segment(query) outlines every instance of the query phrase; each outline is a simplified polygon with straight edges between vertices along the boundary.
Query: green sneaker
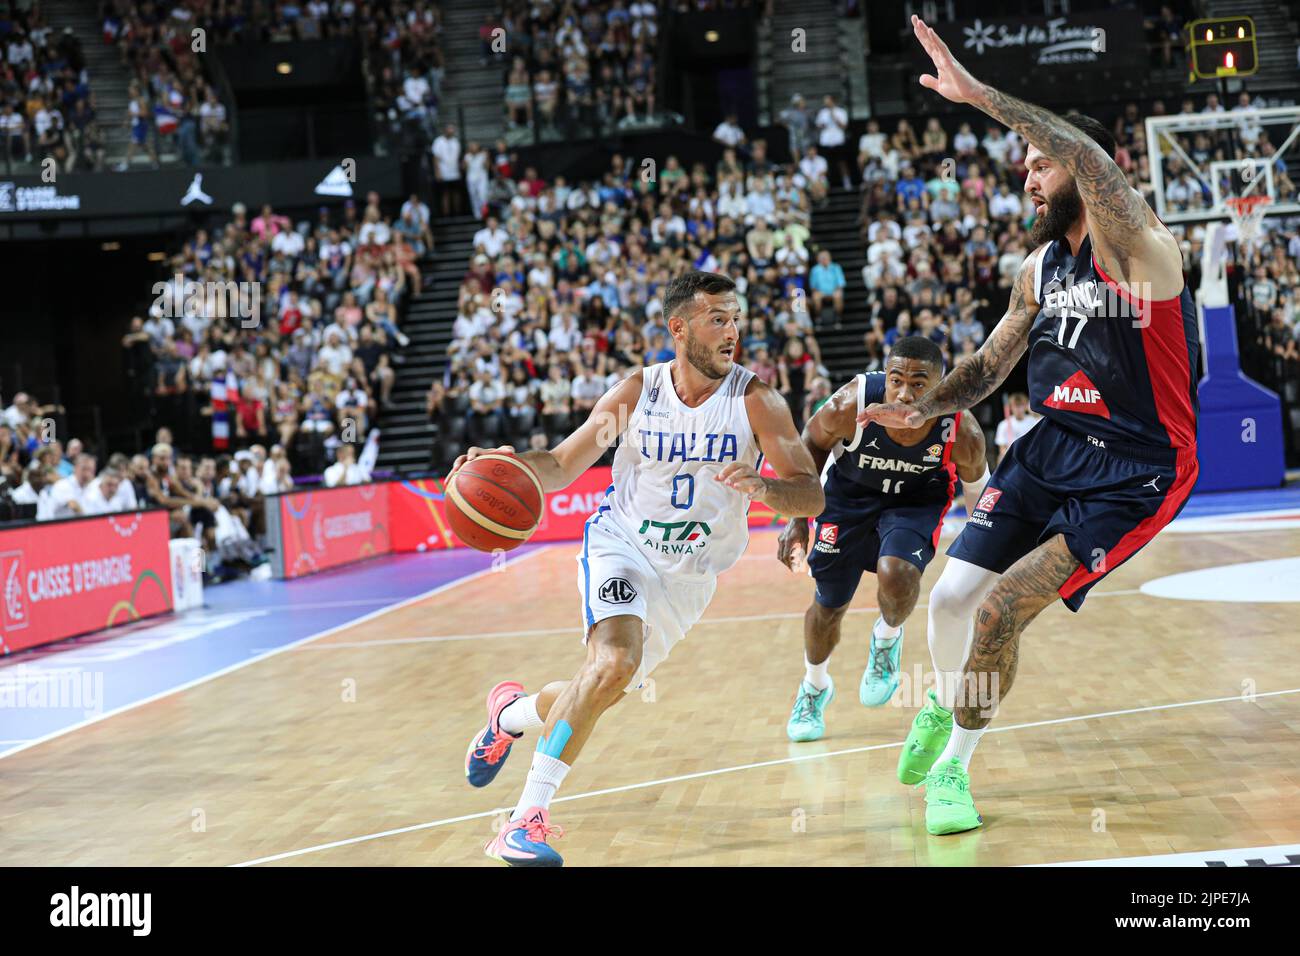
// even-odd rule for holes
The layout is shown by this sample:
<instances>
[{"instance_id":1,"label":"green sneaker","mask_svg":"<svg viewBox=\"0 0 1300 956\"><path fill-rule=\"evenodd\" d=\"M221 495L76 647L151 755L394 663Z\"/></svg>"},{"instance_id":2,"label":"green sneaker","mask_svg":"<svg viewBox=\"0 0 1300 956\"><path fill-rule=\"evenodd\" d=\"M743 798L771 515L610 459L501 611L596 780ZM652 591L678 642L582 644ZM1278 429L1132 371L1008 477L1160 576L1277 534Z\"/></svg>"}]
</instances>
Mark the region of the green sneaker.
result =
<instances>
[{"instance_id":1,"label":"green sneaker","mask_svg":"<svg viewBox=\"0 0 1300 956\"><path fill-rule=\"evenodd\" d=\"M899 759L897 773L898 779L905 784L916 785L921 783L935 761L945 748L952 731L953 715L937 704L935 693L932 689L927 695L927 702L915 718L904 743Z\"/></svg>"},{"instance_id":2,"label":"green sneaker","mask_svg":"<svg viewBox=\"0 0 1300 956\"><path fill-rule=\"evenodd\" d=\"M805 742L820 739L825 731L824 711L834 696L834 686L832 681L825 689L818 690L806 681L802 681L787 725L787 734L790 740L796 742Z\"/></svg>"},{"instance_id":3,"label":"green sneaker","mask_svg":"<svg viewBox=\"0 0 1300 956\"><path fill-rule=\"evenodd\" d=\"M900 680L900 667L903 636L901 627L897 639L889 649L878 648L873 626L869 652L869 663L863 674L860 685L860 702L867 707L877 707L886 703L898 688Z\"/></svg>"},{"instance_id":4,"label":"green sneaker","mask_svg":"<svg viewBox=\"0 0 1300 956\"><path fill-rule=\"evenodd\" d=\"M935 835L957 833L974 829L982 826L982 818L976 810L969 788L969 775L955 756L945 763L931 770L924 779L926 791L926 828L928 833Z\"/></svg>"}]
</instances>

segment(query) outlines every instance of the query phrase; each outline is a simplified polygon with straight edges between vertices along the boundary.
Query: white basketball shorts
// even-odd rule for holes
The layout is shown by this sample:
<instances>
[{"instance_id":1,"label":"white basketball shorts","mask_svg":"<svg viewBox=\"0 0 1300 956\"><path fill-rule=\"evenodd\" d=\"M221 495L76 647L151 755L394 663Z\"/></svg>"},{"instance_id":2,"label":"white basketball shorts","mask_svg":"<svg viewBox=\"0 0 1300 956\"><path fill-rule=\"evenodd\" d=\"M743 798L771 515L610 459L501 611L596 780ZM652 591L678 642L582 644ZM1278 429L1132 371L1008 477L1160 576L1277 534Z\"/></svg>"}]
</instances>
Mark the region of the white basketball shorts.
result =
<instances>
[{"instance_id":1,"label":"white basketball shorts","mask_svg":"<svg viewBox=\"0 0 1300 956\"><path fill-rule=\"evenodd\" d=\"M577 558L579 566L577 582L582 608L585 644L591 630L600 620L621 615L630 615L642 619L644 640L641 665L625 690L636 690L703 615L716 590L716 578L698 581L663 578L637 545L623 536L608 514L598 514L586 523L581 551Z\"/></svg>"}]
</instances>

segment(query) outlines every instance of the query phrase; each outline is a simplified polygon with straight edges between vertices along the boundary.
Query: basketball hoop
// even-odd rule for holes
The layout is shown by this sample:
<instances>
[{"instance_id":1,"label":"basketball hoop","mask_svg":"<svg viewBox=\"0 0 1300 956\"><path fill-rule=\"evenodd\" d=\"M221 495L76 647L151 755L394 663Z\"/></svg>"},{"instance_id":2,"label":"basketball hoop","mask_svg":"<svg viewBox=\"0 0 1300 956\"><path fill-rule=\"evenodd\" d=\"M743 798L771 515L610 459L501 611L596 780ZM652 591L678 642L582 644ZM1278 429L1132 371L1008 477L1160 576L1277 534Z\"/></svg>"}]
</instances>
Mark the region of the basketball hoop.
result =
<instances>
[{"instance_id":1,"label":"basketball hoop","mask_svg":"<svg viewBox=\"0 0 1300 956\"><path fill-rule=\"evenodd\" d=\"M1229 197L1224 200L1224 206L1236 228L1239 246L1250 245L1258 235L1265 211L1272 202L1271 197L1264 195L1249 195L1237 197Z\"/></svg>"}]
</instances>

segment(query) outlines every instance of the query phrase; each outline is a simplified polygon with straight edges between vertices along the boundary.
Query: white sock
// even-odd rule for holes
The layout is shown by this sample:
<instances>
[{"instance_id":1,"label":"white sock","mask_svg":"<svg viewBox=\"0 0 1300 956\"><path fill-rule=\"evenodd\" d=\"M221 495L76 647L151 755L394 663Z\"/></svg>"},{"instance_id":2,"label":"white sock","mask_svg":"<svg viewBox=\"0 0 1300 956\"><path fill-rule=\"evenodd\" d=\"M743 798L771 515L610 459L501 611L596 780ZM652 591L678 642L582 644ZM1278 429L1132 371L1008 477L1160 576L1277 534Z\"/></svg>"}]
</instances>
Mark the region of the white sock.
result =
<instances>
[{"instance_id":1,"label":"white sock","mask_svg":"<svg viewBox=\"0 0 1300 956\"><path fill-rule=\"evenodd\" d=\"M829 665L829 657L819 664L812 664L805 655L805 681L818 690L824 690L831 682L828 669Z\"/></svg>"},{"instance_id":2,"label":"white sock","mask_svg":"<svg viewBox=\"0 0 1300 956\"><path fill-rule=\"evenodd\" d=\"M544 726L544 721L539 715L537 709L537 702L539 694L517 697L503 709L499 718L501 729L510 734L518 734L530 729Z\"/></svg>"},{"instance_id":3,"label":"white sock","mask_svg":"<svg viewBox=\"0 0 1300 956\"><path fill-rule=\"evenodd\" d=\"M959 759L963 768L968 770L969 762L980 739L986 733L984 729L971 730L961 727L954 718L951 736L943 752L935 762L934 766L938 767L955 757Z\"/></svg>"},{"instance_id":4,"label":"white sock","mask_svg":"<svg viewBox=\"0 0 1300 956\"><path fill-rule=\"evenodd\" d=\"M876 620L873 630L873 636L878 647L889 648L901 637L902 626L892 627L881 617Z\"/></svg>"},{"instance_id":5,"label":"white sock","mask_svg":"<svg viewBox=\"0 0 1300 956\"><path fill-rule=\"evenodd\" d=\"M511 822L518 820L530 809L535 808L547 809L551 800L571 767L556 758L539 752L534 753L531 767L527 777L523 792L516 807L511 816Z\"/></svg>"}]
</instances>

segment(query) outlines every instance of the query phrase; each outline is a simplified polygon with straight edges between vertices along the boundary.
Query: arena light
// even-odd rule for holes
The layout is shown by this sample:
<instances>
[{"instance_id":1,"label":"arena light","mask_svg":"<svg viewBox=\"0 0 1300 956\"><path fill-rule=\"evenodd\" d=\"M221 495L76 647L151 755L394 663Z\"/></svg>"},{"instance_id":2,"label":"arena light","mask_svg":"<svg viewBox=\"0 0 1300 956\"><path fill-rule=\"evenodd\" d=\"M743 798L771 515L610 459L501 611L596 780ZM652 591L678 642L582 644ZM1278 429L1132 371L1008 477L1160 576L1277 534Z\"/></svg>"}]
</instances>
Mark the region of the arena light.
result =
<instances>
[{"instance_id":1,"label":"arena light","mask_svg":"<svg viewBox=\"0 0 1300 956\"><path fill-rule=\"evenodd\" d=\"M167 257L165 252L157 251L159 252L152 252L147 254L147 260L151 262L158 262L165 261Z\"/></svg>"},{"instance_id":2,"label":"arena light","mask_svg":"<svg viewBox=\"0 0 1300 956\"><path fill-rule=\"evenodd\" d=\"M292 72L293 68L291 63L287 61L283 61L277 64L276 69L277 73L284 75L288 75Z\"/></svg>"},{"instance_id":3,"label":"arena light","mask_svg":"<svg viewBox=\"0 0 1300 956\"><path fill-rule=\"evenodd\" d=\"M106 252L117 251L121 248L120 243L115 241L107 241L101 244L101 250Z\"/></svg>"},{"instance_id":4,"label":"arena light","mask_svg":"<svg viewBox=\"0 0 1300 956\"><path fill-rule=\"evenodd\" d=\"M708 30L705 34L706 42L715 43L721 38L717 30Z\"/></svg>"}]
</instances>

